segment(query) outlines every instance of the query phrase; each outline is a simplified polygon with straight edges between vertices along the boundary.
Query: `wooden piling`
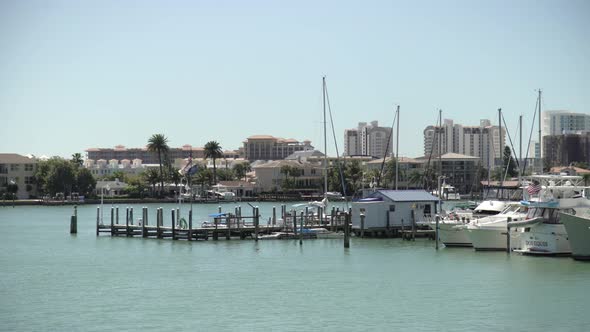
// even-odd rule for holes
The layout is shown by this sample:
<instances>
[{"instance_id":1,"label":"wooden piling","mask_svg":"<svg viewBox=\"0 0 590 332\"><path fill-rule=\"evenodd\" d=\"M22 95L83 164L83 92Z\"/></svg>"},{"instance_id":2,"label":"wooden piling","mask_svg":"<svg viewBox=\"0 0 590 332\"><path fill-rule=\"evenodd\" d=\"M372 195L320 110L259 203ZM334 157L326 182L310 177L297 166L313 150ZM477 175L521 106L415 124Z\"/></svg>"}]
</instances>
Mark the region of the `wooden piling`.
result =
<instances>
[{"instance_id":1,"label":"wooden piling","mask_svg":"<svg viewBox=\"0 0 590 332\"><path fill-rule=\"evenodd\" d=\"M226 218L227 231L226 232L226 240L230 240L231 234L231 218L232 216L229 212Z\"/></svg>"},{"instance_id":2,"label":"wooden piling","mask_svg":"<svg viewBox=\"0 0 590 332\"><path fill-rule=\"evenodd\" d=\"M509 217L507 219L507 233L506 237L507 241L506 243L507 245L506 250L507 254L510 254L511 252L511 246L510 231L510 227L509 223L513 220L511 219L513 218Z\"/></svg>"},{"instance_id":3,"label":"wooden piling","mask_svg":"<svg viewBox=\"0 0 590 332\"><path fill-rule=\"evenodd\" d=\"M255 236L255 240L257 243L258 239L259 219L259 208L257 207L253 210L255 210L254 219L254 225L255 231L254 229Z\"/></svg>"},{"instance_id":4,"label":"wooden piling","mask_svg":"<svg viewBox=\"0 0 590 332\"><path fill-rule=\"evenodd\" d=\"M345 249L350 248L350 231L349 226L351 218L351 211L350 209L348 213L345 212L344 215L345 219L344 217L344 247Z\"/></svg>"},{"instance_id":5,"label":"wooden piling","mask_svg":"<svg viewBox=\"0 0 590 332\"><path fill-rule=\"evenodd\" d=\"M273 206L272 219L272 226L275 226L276 224L276 206Z\"/></svg>"},{"instance_id":6,"label":"wooden piling","mask_svg":"<svg viewBox=\"0 0 590 332\"><path fill-rule=\"evenodd\" d=\"M163 211L161 207L159 208L157 208L157 213L156 215L157 219L156 224L157 222L157 238L161 239L162 237L162 231L161 227L163 226Z\"/></svg>"},{"instance_id":7,"label":"wooden piling","mask_svg":"<svg viewBox=\"0 0 590 332\"><path fill-rule=\"evenodd\" d=\"M439 228L440 216L436 216L435 219L435 246L436 250L439 250Z\"/></svg>"},{"instance_id":8,"label":"wooden piling","mask_svg":"<svg viewBox=\"0 0 590 332\"><path fill-rule=\"evenodd\" d=\"M70 234L77 234L77 217L76 215L72 215L71 217L70 224ZM97 227L97 236L98 234L98 225Z\"/></svg>"},{"instance_id":9,"label":"wooden piling","mask_svg":"<svg viewBox=\"0 0 590 332\"><path fill-rule=\"evenodd\" d=\"M362 238L364 238L365 220L365 216L364 212L361 212L360 215L360 227L361 225L360 236Z\"/></svg>"},{"instance_id":10,"label":"wooden piling","mask_svg":"<svg viewBox=\"0 0 590 332\"><path fill-rule=\"evenodd\" d=\"M192 210L189 210L189 217L188 215L189 220L188 222L189 228L187 237L188 241L192 241L193 230L192 219Z\"/></svg>"},{"instance_id":11,"label":"wooden piling","mask_svg":"<svg viewBox=\"0 0 590 332\"><path fill-rule=\"evenodd\" d=\"M333 207L331 211L330 220L330 224L332 232L333 231L335 231L334 221L335 213L335 208Z\"/></svg>"},{"instance_id":12,"label":"wooden piling","mask_svg":"<svg viewBox=\"0 0 590 332\"><path fill-rule=\"evenodd\" d=\"M293 226L293 231L294 235L297 235L297 223L296 218L297 220L297 214L295 210L292 210L291 214L292 218Z\"/></svg>"},{"instance_id":13,"label":"wooden piling","mask_svg":"<svg viewBox=\"0 0 590 332\"><path fill-rule=\"evenodd\" d=\"M411 212L412 226L412 241L415 241L416 229L415 212L412 208Z\"/></svg>"},{"instance_id":14,"label":"wooden piling","mask_svg":"<svg viewBox=\"0 0 590 332\"><path fill-rule=\"evenodd\" d=\"M113 208L111 208L111 218L110 231L112 237L114 233L114 227L113 212ZM117 212L118 214L118 209Z\"/></svg>"},{"instance_id":15,"label":"wooden piling","mask_svg":"<svg viewBox=\"0 0 590 332\"><path fill-rule=\"evenodd\" d=\"M303 210L300 214L300 221L299 238L299 244L302 245L303 237L303 232L304 218L304 214ZM306 209L307 211L307 206Z\"/></svg>"},{"instance_id":16,"label":"wooden piling","mask_svg":"<svg viewBox=\"0 0 590 332\"><path fill-rule=\"evenodd\" d=\"M144 237L144 238L148 236L147 225L147 219L148 209L147 207L143 207L142 210L142 237Z\"/></svg>"},{"instance_id":17,"label":"wooden piling","mask_svg":"<svg viewBox=\"0 0 590 332\"><path fill-rule=\"evenodd\" d=\"M119 208L117 205L116 210L116 219L115 219L117 226L119 223Z\"/></svg>"},{"instance_id":18,"label":"wooden piling","mask_svg":"<svg viewBox=\"0 0 590 332\"><path fill-rule=\"evenodd\" d=\"M133 211L134 211L133 207L130 207L129 222L130 225L134 225L134 218Z\"/></svg>"},{"instance_id":19,"label":"wooden piling","mask_svg":"<svg viewBox=\"0 0 590 332\"><path fill-rule=\"evenodd\" d=\"M173 209L171 209L171 213L172 229L172 239L175 240L176 240L176 231L175 214L175 210Z\"/></svg>"},{"instance_id":20,"label":"wooden piling","mask_svg":"<svg viewBox=\"0 0 590 332\"><path fill-rule=\"evenodd\" d=\"M100 216L100 207L97 207L96 225L96 236L100 235L99 234L99 230Z\"/></svg>"},{"instance_id":21,"label":"wooden piling","mask_svg":"<svg viewBox=\"0 0 590 332\"><path fill-rule=\"evenodd\" d=\"M213 240L218 240L218 231L217 233L218 227L218 219L219 221L218 217L214 217L214 226L215 226L213 234Z\"/></svg>"}]
</instances>

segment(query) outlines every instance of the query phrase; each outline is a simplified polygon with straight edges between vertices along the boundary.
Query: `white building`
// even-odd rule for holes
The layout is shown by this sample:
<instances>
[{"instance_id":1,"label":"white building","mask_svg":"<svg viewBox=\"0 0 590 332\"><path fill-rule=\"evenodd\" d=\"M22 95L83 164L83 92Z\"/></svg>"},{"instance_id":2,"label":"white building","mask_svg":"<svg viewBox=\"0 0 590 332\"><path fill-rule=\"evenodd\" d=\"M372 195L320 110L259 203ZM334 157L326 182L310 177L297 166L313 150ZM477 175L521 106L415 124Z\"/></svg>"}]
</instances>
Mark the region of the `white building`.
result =
<instances>
[{"instance_id":1,"label":"white building","mask_svg":"<svg viewBox=\"0 0 590 332\"><path fill-rule=\"evenodd\" d=\"M460 124L454 124L453 120L445 119L442 126L427 126L424 130L424 152L425 156L435 156L439 155L439 144L442 154L451 153L457 153L480 158L485 168L489 168L494 167L497 161L501 160L503 149L502 145L506 146L505 129L502 127L501 135L499 126L492 126L490 121L486 119L480 120L480 126L464 126Z\"/></svg>"},{"instance_id":2,"label":"white building","mask_svg":"<svg viewBox=\"0 0 590 332\"><path fill-rule=\"evenodd\" d=\"M83 164L95 178L100 178L109 176L116 172L121 172L127 175L138 175L144 172L148 167L159 167L159 164L150 164L152 165L143 164L141 159L134 159L132 160L124 159L119 162L117 159L112 159L108 161L104 159L95 160L91 159L86 159Z\"/></svg>"},{"instance_id":3,"label":"white building","mask_svg":"<svg viewBox=\"0 0 590 332\"><path fill-rule=\"evenodd\" d=\"M549 110L542 112L542 121L541 136L558 135L566 134L590 132L590 114L572 112L565 110Z\"/></svg>"},{"instance_id":4,"label":"white building","mask_svg":"<svg viewBox=\"0 0 590 332\"><path fill-rule=\"evenodd\" d=\"M365 198L352 203L352 228L356 233L361 227L360 217L361 211L365 216L364 229L371 231L385 231L396 228L400 229L403 225L405 229L415 223L431 220L438 212L438 207L439 199L423 190L377 190Z\"/></svg>"},{"instance_id":5,"label":"white building","mask_svg":"<svg viewBox=\"0 0 590 332\"><path fill-rule=\"evenodd\" d=\"M356 129L349 129L345 130L344 139L344 155L346 156L361 155L372 156L380 158L391 155L393 145L392 128L390 127L381 127L378 125L378 121L372 121L368 126L366 122L360 122Z\"/></svg>"}]
</instances>

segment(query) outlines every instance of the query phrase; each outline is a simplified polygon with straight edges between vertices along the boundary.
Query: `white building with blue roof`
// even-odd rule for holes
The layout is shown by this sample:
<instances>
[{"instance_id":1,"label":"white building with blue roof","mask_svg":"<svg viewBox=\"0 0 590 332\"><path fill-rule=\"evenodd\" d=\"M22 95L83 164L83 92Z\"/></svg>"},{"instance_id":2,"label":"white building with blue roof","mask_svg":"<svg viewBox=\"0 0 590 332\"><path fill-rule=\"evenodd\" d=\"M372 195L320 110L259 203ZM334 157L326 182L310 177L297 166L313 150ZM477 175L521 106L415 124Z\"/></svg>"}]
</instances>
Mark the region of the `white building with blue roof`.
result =
<instances>
[{"instance_id":1,"label":"white building with blue roof","mask_svg":"<svg viewBox=\"0 0 590 332\"><path fill-rule=\"evenodd\" d=\"M394 230L399 230L402 226L409 227L414 223L430 221L439 213L440 205L439 206L440 199L423 190L377 190L362 199L352 203L352 223L353 231L358 232L361 228L360 216L361 212L365 215L364 229L368 231L377 232L383 232L387 233Z\"/></svg>"}]
</instances>

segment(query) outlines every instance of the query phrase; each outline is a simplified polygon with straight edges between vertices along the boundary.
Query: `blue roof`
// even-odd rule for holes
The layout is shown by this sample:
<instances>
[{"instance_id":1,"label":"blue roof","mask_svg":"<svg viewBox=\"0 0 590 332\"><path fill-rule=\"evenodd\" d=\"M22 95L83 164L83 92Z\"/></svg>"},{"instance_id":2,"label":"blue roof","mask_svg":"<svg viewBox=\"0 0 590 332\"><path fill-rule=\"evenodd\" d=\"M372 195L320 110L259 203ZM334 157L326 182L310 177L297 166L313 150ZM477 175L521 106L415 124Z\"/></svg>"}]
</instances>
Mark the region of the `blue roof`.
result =
<instances>
[{"instance_id":1,"label":"blue roof","mask_svg":"<svg viewBox=\"0 0 590 332\"><path fill-rule=\"evenodd\" d=\"M378 190L368 197L374 197L383 196L393 201L399 202L428 201L439 201L439 198L423 190Z\"/></svg>"}]
</instances>

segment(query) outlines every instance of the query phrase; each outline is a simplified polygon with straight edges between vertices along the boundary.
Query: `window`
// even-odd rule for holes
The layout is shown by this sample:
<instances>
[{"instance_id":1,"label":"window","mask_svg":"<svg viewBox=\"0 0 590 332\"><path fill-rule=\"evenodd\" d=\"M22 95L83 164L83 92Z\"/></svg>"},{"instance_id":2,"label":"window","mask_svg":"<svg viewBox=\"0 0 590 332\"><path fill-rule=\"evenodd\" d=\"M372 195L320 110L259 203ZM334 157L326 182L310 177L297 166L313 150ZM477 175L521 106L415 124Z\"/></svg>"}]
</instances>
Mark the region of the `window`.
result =
<instances>
[{"instance_id":1,"label":"window","mask_svg":"<svg viewBox=\"0 0 590 332\"><path fill-rule=\"evenodd\" d=\"M11 164L11 166L10 170L13 171L19 171L20 165L18 164Z\"/></svg>"},{"instance_id":2,"label":"window","mask_svg":"<svg viewBox=\"0 0 590 332\"><path fill-rule=\"evenodd\" d=\"M34 177L29 176L25 176L25 181L24 179L25 184L34 184Z\"/></svg>"},{"instance_id":3,"label":"window","mask_svg":"<svg viewBox=\"0 0 590 332\"><path fill-rule=\"evenodd\" d=\"M29 172L33 171L33 164L25 164L24 169L24 170Z\"/></svg>"},{"instance_id":4,"label":"window","mask_svg":"<svg viewBox=\"0 0 590 332\"><path fill-rule=\"evenodd\" d=\"M395 212L395 205L390 205L389 208L390 213L391 212Z\"/></svg>"}]
</instances>

